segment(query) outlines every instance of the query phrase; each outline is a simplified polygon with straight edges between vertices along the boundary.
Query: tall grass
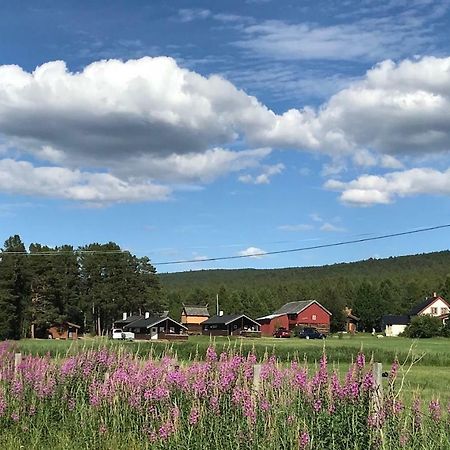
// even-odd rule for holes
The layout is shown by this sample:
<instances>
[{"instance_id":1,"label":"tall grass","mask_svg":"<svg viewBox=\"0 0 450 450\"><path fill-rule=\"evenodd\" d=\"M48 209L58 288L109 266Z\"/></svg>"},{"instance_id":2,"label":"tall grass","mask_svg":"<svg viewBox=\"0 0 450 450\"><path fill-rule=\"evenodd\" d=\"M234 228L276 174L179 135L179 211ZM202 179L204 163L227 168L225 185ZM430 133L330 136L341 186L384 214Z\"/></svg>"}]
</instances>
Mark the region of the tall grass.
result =
<instances>
[{"instance_id":1,"label":"tall grass","mask_svg":"<svg viewBox=\"0 0 450 450\"><path fill-rule=\"evenodd\" d=\"M331 370L325 354L320 355L317 368L313 369L304 363L302 358L293 358L290 364L282 363L272 352L256 355L252 347L249 352L245 345L229 344L224 352L221 345L207 348L204 353L193 347L189 360L181 361L176 356L175 346L153 350L144 358L139 347L112 344L84 349L69 347L57 357L27 355L18 367L14 367L14 347L4 342L0 347L0 448L109 449L278 449L340 450L411 449L450 449L449 413L436 401L424 405L417 398L411 408L405 407L399 389L398 367L395 362L390 372L384 398L380 399L370 366L359 352L343 378ZM260 382L254 383L254 369L259 357L262 361Z\"/></svg>"}]
</instances>

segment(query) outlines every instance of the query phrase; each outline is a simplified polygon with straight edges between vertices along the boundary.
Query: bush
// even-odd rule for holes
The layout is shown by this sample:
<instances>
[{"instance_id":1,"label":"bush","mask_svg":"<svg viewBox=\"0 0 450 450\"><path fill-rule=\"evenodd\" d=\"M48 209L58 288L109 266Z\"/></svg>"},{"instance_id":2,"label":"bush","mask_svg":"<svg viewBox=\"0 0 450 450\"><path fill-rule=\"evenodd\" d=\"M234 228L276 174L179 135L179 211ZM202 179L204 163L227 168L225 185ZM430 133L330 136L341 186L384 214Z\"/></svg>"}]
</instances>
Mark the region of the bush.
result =
<instances>
[{"instance_id":1,"label":"bush","mask_svg":"<svg viewBox=\"0 0 450 450\"><path fill-rule=\"evenodd\" d=\"M447 320L446 324L442 327L441 331L441 335L444 337L450 337L450 320Z\"/></svg>"},{"instance_id":2,"label":"bush","mask_svg":"<svg viewBox=\"0 0 450 450\"><path fill-rule=\"evenodd\" d=\"M439 318L426 315L413 317L410 324L405 330L404 335L411 338L429 338L441 335L442 326L442 322Z\"/></svg>"}]
</instances>

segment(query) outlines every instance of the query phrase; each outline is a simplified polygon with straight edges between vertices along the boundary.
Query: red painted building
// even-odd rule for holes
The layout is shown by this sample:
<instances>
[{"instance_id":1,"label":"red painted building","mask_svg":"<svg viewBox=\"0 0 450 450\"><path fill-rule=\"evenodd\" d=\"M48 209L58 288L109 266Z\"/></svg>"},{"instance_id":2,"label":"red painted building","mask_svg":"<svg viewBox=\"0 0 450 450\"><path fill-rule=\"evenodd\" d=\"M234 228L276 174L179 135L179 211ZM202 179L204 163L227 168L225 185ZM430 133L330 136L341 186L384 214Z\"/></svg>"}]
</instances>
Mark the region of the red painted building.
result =
<instances>
[{"instance_id":1,"label":"red painted building","mask_svg":"<svg viewBox=\"0 0 450 450\"><path fill-rule=\"evenodd\" d=\"M264 336L272 336L275 330L279 328L285 328L291 330L298 326L313 327L324 333L329 333L330 327L331 312L324 308L321 304L314 300L306 301L291 302L286 304L272 314L256 319L261 324L261 334Z\"/></svg>"}]
</instances>

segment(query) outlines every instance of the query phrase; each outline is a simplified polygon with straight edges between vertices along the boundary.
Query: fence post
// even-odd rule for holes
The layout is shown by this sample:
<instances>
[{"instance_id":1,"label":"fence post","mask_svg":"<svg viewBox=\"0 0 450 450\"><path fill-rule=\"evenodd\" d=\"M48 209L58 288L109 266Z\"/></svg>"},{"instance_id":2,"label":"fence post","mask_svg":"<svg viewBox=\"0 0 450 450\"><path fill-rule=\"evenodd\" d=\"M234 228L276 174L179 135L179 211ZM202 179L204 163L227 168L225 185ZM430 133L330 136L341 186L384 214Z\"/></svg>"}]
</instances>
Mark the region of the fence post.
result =
<instances>
[{"instance_id":1,"label":"fence post","mask_svg":"<svg viewBox=\"0 0 450 450\"><path fill-rule=\"evenodd\" d=\"M382 391L382 364L380 363L373 363L372 372L375 385L374 399L375 409L377 410L381 409L382 405L383 392Z\"/></svg>"},{"instance_id":2,"label":"fence post","mask_svg":"<svg viewBox=\"0 0 450 450\"><path fill-rule=\"evenodd\" d=\"M261 368L261 364L255 364L253 367L253 389L255 392L259 392L260 386L260 380Z\"/></svg>"},{"instance_id":3,"label":"fence post","mask_svg":"<svg viewBox=\"0 0 450 450\"><path fill-rule=\"evenodd\" d=\"M14 369L15 375L18 371L19 365L21 364L22 360L22 354L20 353L15 353L14 362Z\"/></svg>"}]
</instances>

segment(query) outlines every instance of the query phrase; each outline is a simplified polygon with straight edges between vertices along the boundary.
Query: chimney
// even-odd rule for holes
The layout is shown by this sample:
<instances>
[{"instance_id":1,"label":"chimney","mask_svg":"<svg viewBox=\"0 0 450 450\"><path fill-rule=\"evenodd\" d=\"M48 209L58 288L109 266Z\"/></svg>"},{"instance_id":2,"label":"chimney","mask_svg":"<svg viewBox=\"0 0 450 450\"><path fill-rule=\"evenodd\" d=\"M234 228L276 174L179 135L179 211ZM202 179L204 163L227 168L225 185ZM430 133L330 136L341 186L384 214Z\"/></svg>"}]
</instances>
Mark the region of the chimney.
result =
<instances>
[{"instance_id":1,"label":"chimney","mask_svg":"<svg viewBox=\"0 0 450 450\"><path fill-rule=\"evenodd\" d=\"M437 297L437 293L435 292L433 292L433 296L434 298Z\"/></svg>"},{"instance_id":2,"label":"chimney","mask_svg":"<svg viewBox=\"0 0 450 450\"><path fill-rule=\"evenodd\" d=\"M144 314L145 319L148 319L150 316L149 312L145 312L145 316Z\"/></svg>"},{"instance_id":3,"label":"chimney","mask_svg":"<svg viewBox=\"0 0 450 450\"><path fill-rule=\"evenodd\" d=\"M126 320L127 318L127 313L125 312L123 312L123 319L121 320Z\"/></svg>"},{"instance_id":4,"label":"chimney","mask_svg":"<svg viewBox=\"0 0 450 450\"><path fill-rule=\"evenodd\" d=\"M223 310L220 310L219 312L219 316L223 316Z\"/></svg>"}]
</instances>

